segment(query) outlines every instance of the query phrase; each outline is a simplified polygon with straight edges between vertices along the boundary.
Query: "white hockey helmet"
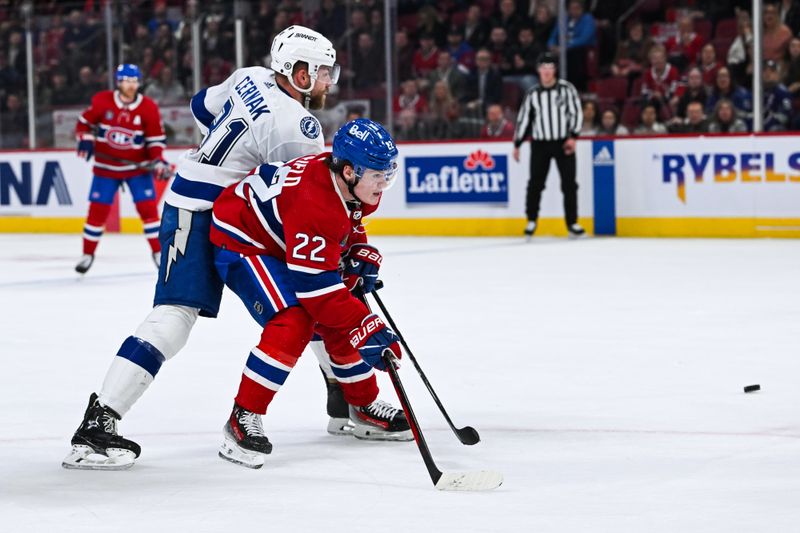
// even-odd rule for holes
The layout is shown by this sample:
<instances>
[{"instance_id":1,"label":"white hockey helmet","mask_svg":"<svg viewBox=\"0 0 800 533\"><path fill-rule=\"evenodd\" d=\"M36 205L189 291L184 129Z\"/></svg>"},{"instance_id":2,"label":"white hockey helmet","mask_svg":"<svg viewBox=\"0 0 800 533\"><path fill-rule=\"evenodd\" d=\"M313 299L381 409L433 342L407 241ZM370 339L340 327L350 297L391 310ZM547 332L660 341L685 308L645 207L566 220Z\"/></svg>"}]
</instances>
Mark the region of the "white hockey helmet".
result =
<instances>
[{"instance_id":1,"label":"white hockey helmet","mask_svg":"<svg viewBox=\"0 0 800 533\"><path fill-rule=\"evenodd\" d=\"M294 88L304 94L309 94L318 78L329 77L331 85L337 83L340 70L339 65L335 63L336 59L336 52L331 42L321 34L304 26L292 25L279 33L273 40L271 47L271 67L275 72L285 75ZM299 60L308 64L311 81L311 85L305 89L295 86L292 76L294 66Z\"/></svg>"}]
</instances>

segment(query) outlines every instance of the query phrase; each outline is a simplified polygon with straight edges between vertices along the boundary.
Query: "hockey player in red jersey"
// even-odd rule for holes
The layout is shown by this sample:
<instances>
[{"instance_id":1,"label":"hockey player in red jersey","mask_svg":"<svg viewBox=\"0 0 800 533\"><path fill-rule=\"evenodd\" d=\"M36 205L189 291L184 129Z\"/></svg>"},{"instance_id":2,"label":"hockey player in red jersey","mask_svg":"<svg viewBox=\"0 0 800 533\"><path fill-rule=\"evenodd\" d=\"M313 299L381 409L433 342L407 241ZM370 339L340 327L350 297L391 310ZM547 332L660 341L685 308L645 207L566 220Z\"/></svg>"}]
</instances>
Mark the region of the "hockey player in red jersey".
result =
<instances>
[{"instance_id":1,"label":"hockey player in red jersey","mask_svg":"<svg viewBox=\"0 0 800 533\"><path fill-rule=\"evenodd\" d=\"M158 106L153 100L138 93L141 76L138 66L131 64L120 64L116 71L117 90L102 91L93 96L91 104L79 117L76 129L78 155L89 160L94 154L93 179L89 195L89 209L83 235L83 255L74 269L83 275L92 265L96 249L101 237L117 191L123 182L127 184L144 226L144 233L150 246L154 262L158 268L160 260L159 221L157 201L153 179L169 179L172 167L163 159L166 138Z\"/></svg>"},{"instance_id":2,"label":"hockey player in red jersey","mask_svg":"<svg viewBox=\"0 0 800 533\"><path fill-rule=\"evenodd\" d=\"M259 468L272 447L263 430L260 419L316 331L320 332L335 368L346 370L359 381L341 383L345 398L357 415L353 421L375 433L411 435L404 413L377 399L377 385L363 386L374 367L384 369L381 357L387 350L399 358L398 337L349 290L359 285L364 292L373 289L381 259L377 250L367 244L361 219L376 209L384 190L394 182L397 150L388 132L377 123L361 118L344 125L334 137L332 152L298 158L281 166L266 163L241 182L226 188L214 203L210 239L216 245L215 264L223 280L238 295L254 318L264 326L260 341L249 354L232 413L225 425L220 457L253 468Z\"/></svg>"}]
</instances>

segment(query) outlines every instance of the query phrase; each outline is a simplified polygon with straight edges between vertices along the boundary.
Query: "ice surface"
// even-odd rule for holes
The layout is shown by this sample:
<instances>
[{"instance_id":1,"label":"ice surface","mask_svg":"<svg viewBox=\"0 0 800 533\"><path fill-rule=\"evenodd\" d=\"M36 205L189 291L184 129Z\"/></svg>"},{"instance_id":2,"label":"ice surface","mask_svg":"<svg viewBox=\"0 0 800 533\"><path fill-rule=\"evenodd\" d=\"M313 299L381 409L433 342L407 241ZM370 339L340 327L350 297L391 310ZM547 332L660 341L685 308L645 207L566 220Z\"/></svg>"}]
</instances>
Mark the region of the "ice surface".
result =
<instances>
[{"instance_id":1,"label":"ice surface","mask_svg":"<svg viewBox=\"0 0 800 533\"><path fill-rule=\"evenodd\" d=\"M446 493L434 490L414 443L373 443L325 434L324 386L312 354L303 356L263 422L275 448L263 469L254 471L221 461L215 454L245 358L259 331L236 298L227 293L219 320L201 319L184 351L164 366L154 385L121 423L121 432L143 445L142 457L126 472L66 471L60 465L91 391L98 389L112 356L149 310L155 273L144 240L138 236L106 235L92 269L83 280L71 271L80 254L79 236L3 235L0 246L0 531L308 531L553 532L797 531L800 526L800 288L800 245L792 240L730 240L536 239L526 246L520 239L374 238L384 255L384 300L456 424L478 428L483 441L472 448L461 445L451 433L408 361L400 371L439 468L445 471L498 470L506 477L502 487L489 493ZM398 405L386 375L381 375L382 397ZM759 382L759 393L744 394L741 387Z\"/></svg>"}]
</instances>

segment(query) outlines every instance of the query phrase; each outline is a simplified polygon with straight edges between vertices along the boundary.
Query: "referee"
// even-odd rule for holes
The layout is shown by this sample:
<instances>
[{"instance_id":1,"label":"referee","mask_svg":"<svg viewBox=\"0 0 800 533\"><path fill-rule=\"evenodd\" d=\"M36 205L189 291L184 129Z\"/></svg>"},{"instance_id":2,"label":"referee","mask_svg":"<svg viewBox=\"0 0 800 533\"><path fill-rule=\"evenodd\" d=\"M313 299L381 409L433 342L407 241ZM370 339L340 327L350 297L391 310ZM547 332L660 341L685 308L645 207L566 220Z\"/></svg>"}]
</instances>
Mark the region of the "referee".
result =
<instances>
[{"instance_id":1,"label":"referee","mask_svg":"<svg viewBox=\"0 0 800 533\"><path fill-rule=\"evenodd\" d=\"M540 83L528 91L518 113L514 137L513 159L519 163L519 148L527 136L531 135L530 177L527 188L526 205L527 223L524 233L530 239L536 229L542 191L544 190L551 159L555 159L559 171L563 196L566 225L570 236L578 237L585 234L585 230L577 223L577 203L576 158L575 154L576 140L583 121L580 98L575 88L569 81L556 78L556 57L549 53L542 53L537 60L537 67Z\"/></svg>"}]
</instances>

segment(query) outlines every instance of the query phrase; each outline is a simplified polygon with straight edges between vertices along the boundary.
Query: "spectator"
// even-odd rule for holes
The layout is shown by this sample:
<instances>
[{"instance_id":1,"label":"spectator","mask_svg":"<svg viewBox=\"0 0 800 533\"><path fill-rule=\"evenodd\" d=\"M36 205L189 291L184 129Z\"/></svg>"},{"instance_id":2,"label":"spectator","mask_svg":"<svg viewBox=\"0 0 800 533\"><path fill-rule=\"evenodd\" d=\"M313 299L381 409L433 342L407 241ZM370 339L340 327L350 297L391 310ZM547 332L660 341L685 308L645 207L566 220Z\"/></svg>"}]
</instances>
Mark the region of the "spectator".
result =
<instances>
[{"instance_id":1,"label":"spectator","mask_svg":"<svg viewBox=\"0 0 800 533\"><path fill-rule=\"evenodd\" d=\"M157 81L151 83L143 93L157 102L160 107L186 104L188 100L186 92L183 86L174 79L173 70L166 66L162 68Z\"/></svg>"},{"instance_id":2,"label":"spectator","mask_svg":"<svg viewBox=\"0 0 800 533\"><path fill-rule=\"evenodd\" d=\"M482 15L480 6L477 4L471 4L467 10L464 26L464 41L474 50L484 46L488 43L488 38L490 30L486 21Z\"/></svg>"},{"instance_id":3,"label":"spectator","mask_svg":"<svg viewBox=\"0 0 800 533\"><path fill-rule=\"evenodd\" d=\"M728 51L727 60L727 64L737 84L744 85L750 85L750 79L752 75L753 39L752 25L749 14L745 11L741 11L737 16L737 35Z\"/></svg>"},{"instance_id":4,"label":"spectator","mask_svg":"<svg viewBox=\"0 0 800 533\"><path fill-rule=\"evenodd\" d=\"M666 42L665 47L668 57L669 62L674 65L679 71L683 71L686 67L696 62L703 43L702 37L697 34L694 30L694 22L690 16L683 16L678 23L678 35L669 38Z\"/></svg>"},{"instance_id":5,"label":"spectator","mask_svg":"<svg viewBox=\"0 0 800 533\"><path fill-rule=\"evenodd\" d=\"M385 31L383 17L383 8L372 8L369 13L369 32L371 36L375 47L383 57L385 50Z\"/></svg>"},{"instance_id":6,"label":"spectator","mask_svg":"<svg viewBox=\"0 0 800 533\"><path fill-rule=\"evenodd\" d=\"M4 99L6 94L13 93L20 89L24 81L23 75L16 71L13 67L9 65L8 56L3 50L0 50L0 99Z\"/></svg>"},{"instance_id":7,"label":"spectator","mask_svg":"<svg viewBox=\"0 0 800 533\"><path fill-rule=\"evenodd\" d=\"M155 36L157 33L161 25L167 24L172 32L176 30L178 25L177 21L168 18L168 12L166 2L162 0L154 2L153 13L153 17L148 22L148 29L151 35Z\"/></svg>"},{"instance_id":8,"label":"spectator","mask_svg":"<svg viewBox=\"0 0 800 533\"><path fill-rule=\"evenodd\" d=\"M421 88L433 88L437 82L442 81L446 83L451 94L457 101L461 102L467 99L466 84L466 80L465 76L456 65L449 51L443 50L437 54L438 65L436 69L430 73L425 83Z\"/></svg>"},{"instance_id":9,"label":"spectator","mask_svg":"<svg viewBox=\"0 0 800 533\"><path fill-rule=\"evenodd\" d=\"M639 124L633 131L633 135L663 135L668 133L668 129L664 124L658 121L658 110L656 105L652 103L646 103L643 107L640 113Z\"/></svg>"},{"instance_id":10,"label":"spectator","mask_svg":"<svg viewBox=\"0 0 800 533\"><path fill-rule=\"evenodd\" d=\"M143 58L145 48L151 46L152 40L151 36L147 28L144 24L139 24L135 26L133 39L130 42L127 47L128 57L133 63L140 64ZM190 25L186 27L190 29Z\"/></svg>"},{"instance_id":11,"label":"spectator","mask_svg":"<svg viewBox=\"0 0 800 533\"><path fill-rule=\"evenodd\" d=\"M420 124L418 120L418 115L413 109L410 108L401 110L397 117L394 135L395 139L399 141L413 141L423 139L420 129Z\"/></svg>"},{"instance_id":12,"label":"spectator","mask_svg":"<svg viewBox=\"0 0 800 533\"><path fill-rule=\"evenodd\" d=\"M153 45L155 54L159 56L163 55L165 51L174 49L175 43L173 32L170 25L166 23L162 23L158 28L156 32Z\"/></svg>"},{"instance_id":13,"label":"spectator","mask_svg":"<svg viewBox=\"0 0 800 533\"><path fill-rule=\"evenodd\" d=\"M81 95L77 94L73 87L68 86L68 81L66 75L59 71L54 71L51 76L51 84L49 100L51 106L56 107L61 107L87 103L81 100Z\"/></svg>"},{"instance_id":14,"label":"spectator","mask_svg":"<svg viewBox=\"0 0 800 533\"><path fill-rule=\"evenodd\" d=\"M14 148L27 148L28 140L28 115L19 96L15 94L10 94L5 97L5 109L0 115L0 147L5 149Z\"/></svg>"},{"instance_id":15,"label":"spectator","mask_svg":"<svg viewBox=\"0 0 800 533\"><path fill-rule=\"evenodd\" d=\"M346 22L346 10L344 6L336 0L322 0L319 14L317 19L316 30L333 42L338 42L347 26ZM262 2L262 4L271 5L271 2Z\"/></svg>"},{"instance_id":16,"label":"spectator","mask_svg":"<svg viewBox=\"0 0 800 533\"><path fill-rule=\"evenodd\" d=\"M539 79L535 76L537 59L544 50L539 47L534 38L533 30L528 26L524 26L520 28L517 39L518 43L511 51L511 60L512 62L510 74L512 75L505 78L509 81L514 81L520 86L523 91L530 89Z\"/></svg>"},{"instance_id":17,"label":"spectator","mask_svg":"<svg viewBox=\"0 0 800 533\"><path fill-rule=\"evenodd\" d=\"M347 112L344 123L350 122L359 118L365 118L365 108L360 105L351 105L347 107Z\"/></svg>"},{"instance_id":18,"label":"spectator","mask_svg":"<svg viewBox=\"0 0 800 533\"><path fill-rule=\"evenodd\" d=\"M220 84L229 77L232 72L232 65L221 57L219 56L213 56L206 59L205 64L202 70L202 78L205 86L210 86Z\"/></svg>"},{"instance_id":19,"label":"spectator","mask_svg":"<svg viewBox=\"0 0 800 533\"><path fill-rule=\"evenodd\" d=\"M415 52L409 41L407 32L399 27L395 34L395 62L397 69L397 73L399 81L405 81L414 77L413 67Z\"/></svg>"},{"instance_id":20,"label":"spectator","mask_svg":"<svg viewBox=\"0 0 800 533\"><path fill-rule=\"evenodd\" d=\"M419 91L417 80L410 79L405 81L401 85L401 90L400 94L396 96L393 106L393 110L397 114L406 109L413 109L416 115L423 115L428 111L427 100Z\"/></svg>"},{"instance_id":21,"label":"spectator","mask_svg":"<svg viewBox=\"0 0 800 533\"><path fill-rule=\"evenodd\" d=\"M764 131L783 131L787 129L792 108L791 95L785 86L780 82L781 78L780 66L776 61L768 60L765 64L763 75L764 99L763 113L764 113L763 125Z\"/></svg>"},{"instance_id":22,"label":"spectator","mask_svg":"<svg viewBox=\"0 0 800 533\"><path fill-rule=\"evenodd\" d=\"M588 49L596 44L596 30L594 18L588 13L584 13L583 0L570 0L568 6L567 35L566 41L567 51L567 79L574 84L578 91L586 90L587 76L586 64ZM553 53L558 53L559 41L559 32L557 24L553 30L547 43Z\"/></svg>"},{"instance_id":23,"label":"spectator","mask_svg":"<svg viewBox=\"0 0 800 533\"><path fill-rule=\"evenodd\" d=\"M714 84L718 70L722 67L722 64L717 61L716 54L716 50L713 44L709 43L701 48L700 59L698 66L701 71L704 85L710 88Z\"/></svg>"},{"instance_id":24,"label":"spectator","mask_svg":"<svg viewBox=\"0 0 800 533\"><path fill-rule=\"evenodd\" d=\"M583 111L583 120L580 132L580 136L590 136L597 135L599 128L599 111L597 103L593 100L585 100L582 107Z\"/></svg>"},{"instance_id":25,"label":"spectator","mask_svg":"<svg viewBox=\"0 0 800 533\"><path fill-rule=\"evenodd\" d=\"M62 16L56 13L52 18L50 28L43 33L42 41L41 45L43 46L45 63L49 65L55 65L62 54L62 50L64 34L66 29L64 25Z\"/></svg>"},{"instance_id":26,"label":"spectator","mask_svg":"<svg viewBox=\"0 0 800 533\"><path fill-rule=\"evenodd\" d=\"M64 47L71 52L88 46L90 40L94 35L94 29L90 27L83 15L78 9L71 11L65 26L63 41Z\"/></svg>"},{"instance_id":27,"label":"spectator","mask_svg":"<svg viewBox=\"0 0 800 533\"><path fill-rule=\"evenodd\" d=\"M426 128L431 139L445 139L459 137L459 129L458 120L460 117L460 109L457 101L452 95L446 82L440 80L434 86L429 107L429 111L426 123Z\"/></svg>"},{"instance_id":28,"label":"spectator","mask_svg":"<svg viewBox=\"0 0 800 533\"><path fill-rule=\"evenodd\" d=\"M642 92L645 101L653 101L663 108L665 108L675 92L679 78L678 70L672 65L666 61L666 52L663 46L659 45L654 45L649 52L650 67L645 72L643 77Z\"/></svg>"},{"instance_id":29,"label":"spectator","mask_svg":"<svg viewBox=\"0 0 800 533\"><path fill-rule=\"evenodd\" d=\"M221 29L222 16L218 15L208 15L205 19L205 27L202 33L202 49L203 57L219 56L223 58L226 54L230 54L233 47L233 41Z\"/></svg>"},{"instance_id":30,"label":"spectator","mask_svg":"<svg viewBox=\"0 0 800 533\"><path fill-rule=\"evenodd\" d=\"M628 38L619 44L611 69L613 76L628 76L630 80L639 77L647 60L649 50L653 43L651 39L645 36L643 23L639 20L633 20L628 27Z\"/></svg>"},{"instance_id":31,"label":"spectator","mask_svg":"<svg viewBox=\"0 0 800 533\"><path fill-rule=\"evenodd\" d=\"M446 27L441 21L436 8L428 4L420 8L417 14L418 20L417 28L419 35L426 34L430 34L433 38L437 47L443 46L446 41Z\"/></svg>"},{"instance_id":32,"label":"spectator","mask_svg":"<svg viewBox=\"0 0 800 533\"><path fill-rule=\"evenodd\" d=\"M797 95L800 91L800 38L793 38L789 44L787 57L784 68L785 74L783 81L790 93Z\"/></svg>"},{"instance_id":33,"label":"spectator","mask_svg":"<svg viewBox=\"0 0 800 533\"><path fill-rule=\"evenodd\" d=\"M534 12L534 24L533 28L536 41L542 49L546 49L548 45L548 41L553 31L556 22L553 13L556 11L543 2L538 2Z\"/></svg>"},{"instance_id":34,"label":"spectator","mask_svg":"<svg viewBox=\"0 0 800 533\"><path fill-rule=\"evenodd\" d=\"M419 38L419 47L415 53L412 62L412 71L414 76L419 79L425 79L437 66L437 60L438 48L436 47L433 35L429 33L422 33Z\"/></svg>"},{"instance_id":35,"label":"spectator","mask_svg":"<svg viewBox=\"0 0 800 533\"><path fill-rule=\"evenodd\" d=\"M506 30L502 27L496 26L491 29L489 43L487 47L492 55L492 62L504 76L510 74L511 70L511 55L510 44L508 41L508 36Z\"/></svg>"},{"instance_id":36,"label":"spectator","mask_svg":"<svg viewBox=\"0 0 800 533\"><path fill-rule=\"evenodd\" d=\"M341 51L342 54L346 54L350 51L356 49L358 37L360 33L369 31L369 26L366 13L362 7L356 7L351 10L350 15L350 22L346 30L342 35L336 45L336 49Z\"/></svg>"},{"instance_id":37,"label":"spectator","mask_svg":"<svg viewBox=\"0 0 800 533\"><path fill-rule=\"evenodd\" d=\"M469 44L465 42L463 32L457 27L453 26L448 33L447 40L447 50L451 55L458 66L463 68L467 72L473 69L475 65L475 52Z\"/></svg>"},{"instance_id":38,"label":"spectator","mask_svg":"<svg viewBox=\"0 0 800 533\"><path fill-rule=\"evenodd\" d=\"M749 126L751 125L753 110L752 96L749 91L738 85L731 79L731 74L727 67L722 66L718 71L717 76L716 83L706 103L706 109L709 114L715 107L717 102L722 98L726 98L732 101L737 111L738 117L743 119Z\"/></svg>"},{"instance_id":39,"label":"spectator","mask_svg":"<svg viewBox=\"0 0 800 533\"><path fill-rule=\"evenodd\" d=\"M800 6L796 0L781 0L779 7L778 5L780 19L784 24L788 26L793 35L797 35L800 31Z\"/></svg>"},{"instance_id":40,"label":"spectator","mask_svg":"<svg viewBox=\"0 0 800 533\"><path fill-rule=\"evenodd\" d=\"M487 107L486 114L486 121L481 129L480 138L511 140L514 134L514 126L510 121L505 118L502 107L496 103Z\"/></svg>"},{"instance_id":41,"label":"spectator","mask_svg":"<svg viewBox=\"0 0 800 533\"><path fill-rule=\"evenodd\" d=\"M377 86L384 81L385 72L384 61L384 57L380 50L375 46L372 35L368 32L363 32L358 35L358 46L353 52L351 64L352 69L351 73L353 88L360 90L370 89Z\"/></svg>"},{"instance_id":42,"label":"spectator","mask_svg":"<svg viewBox=\"0 0 800 533\"><path fill-rule=\"evenodd\" d=\"M74 90L77 103L86 103L90 102L95 93L103 89L102 85L96 81L94 73L91 67L87 65L80 68L78 76L78 82L76 87Z\"/></svg>"},{"instance_id":43,"label":"spectator","mask_svg":"<svg viewBox=\"0 0 800 533\"><path fill-rule=\"evenodd\" d=\"M23 33L16 31L12 31L8 37L7 49L8 63L18 73L23 76L27 73L27 64L25 47Z\"/></svg>"},{"instance_id":44,"label":"spectator","mask_svg":"<svg viewBox=\"0 0 800 533\"><path fill-rule=\"evenodd\" d=\"M467 89L468 99L467 108L473 110L479 110L481 116L485 111L486 107L491 104L501 103L503 93L503 80L501 75L492 63L492 59L490 51L484 48L479 50L476 56L476 68L467 79Z\"/></svg>"},{"instance_id":45,"label":"spectator","mask_svg":"<svg viewBox=\"0 0 800 533\"><path fill-rule=\"evenodd\" d=\"M763 60L781 61L785 55L789 42L792 37L792 33L788 26L782 23L779 17L778 8L776 4L766 3L763 8Z\"/></svg>"},{"instance_id":46,"label":"spectator","mask_svg":"<svg viewBox=\"0 0 800 533\"><path fill-rule=\"evenodd\" d=\"M738 118L736 110L733 104L730 100L723 98L718 101L714 109L708 131L711 133L735 133L748 131L747 125L742 119Z\"/></svg>"},{"instance_id":47,"label":"spectator","mask_svg":"<svg viewBox=\"0 0 800 533\"><path fill-rule=\"evenodd\" d=\"M597 135L606 136L626 136L630 134L629 130L624 125L620 124L618 111L614 107L606 109L602 114L599 127L598 128Z\"/></svg>"},{"instance_id":48,"label":"spectator","mask_svg":"<svg viewBox=\"0 0 800 533\"><path fill-rule=\"evenodd\" d=\"M492 27L503 27L507 32L509 41L516 42L518 33L523 24L523 20L517 12L515 0L500 0L492 22Z\"/></svg>"},{"instance_id":49,"label":"spectator","mask_svg":"<svg viewBox=\"0 0 800 533\"><path fill-rule=\"evenodd\" d=\"M706 133L710 130L703 109L703 105L698 102L690 102L687 107L686 118L670 126L670 131L676 133Z\"/></svg>"},{"instance_id":50,"label":"spectator","mask_svg":"<svg viewBox=\"0 0 800 533\"><path fill-rule=\"evenodd\" d=\"M686 111L687 107L690 102L700 102L702 106L707 102L709 94L703 82L703 74L699 67L692 67L688 73L686 86L678 90L672 101L676 117L682 119L686 117Z\"/></svg>"}]
</instances>

